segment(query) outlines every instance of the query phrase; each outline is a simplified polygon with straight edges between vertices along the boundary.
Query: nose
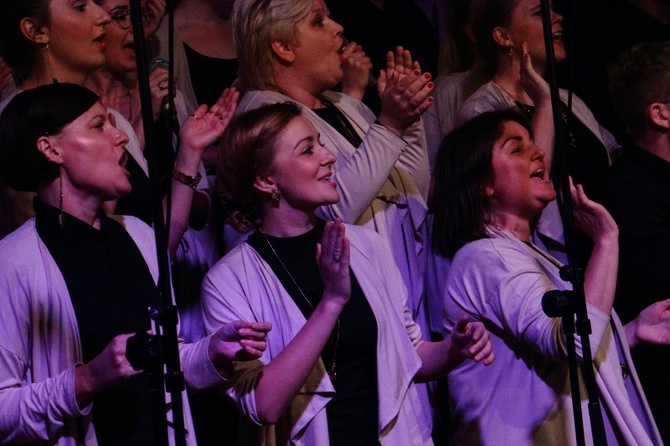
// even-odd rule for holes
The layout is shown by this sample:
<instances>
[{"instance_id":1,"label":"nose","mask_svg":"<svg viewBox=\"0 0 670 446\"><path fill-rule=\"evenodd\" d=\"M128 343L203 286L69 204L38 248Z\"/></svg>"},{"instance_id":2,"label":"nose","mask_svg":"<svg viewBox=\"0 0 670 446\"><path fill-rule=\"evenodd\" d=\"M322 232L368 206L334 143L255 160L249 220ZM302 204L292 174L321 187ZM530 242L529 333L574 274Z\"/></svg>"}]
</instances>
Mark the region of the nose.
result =
<instances>
[{"instance_id":1,"label":"nose","mask_svg":"<svg viewBox=\"0 0 670 446\"><path fill-rule=\"evenodd\" d=\"M341 36L343 32L343 26L341 25L337 22L335 20L329 19L332 23L334 28L335 34L337 36Z\"/></svg>"},{"instance_id":2,"label":"nose","mask_svg":"<svg viewBox=\"0 0 670 446\"><path fill-rule=\"evenodd\" d=\"M563 17L562 15L552 10L551 15L551 21L554 23L558 24L562 23Z\"/></svg>"},{"instance_id":3,"label":"nose","mask_svg":"<svg viewBox=\"0 0 670 446\"><path fill-rule=\"evenodd\" d=\"M531 156L533 161L534 160L540 160L545 158L545 151L536 145L533 145L533 150Z\"/></svg>"},{"instance_id":4,"label":"nose","mask_svg":"<svg viewBox=\"0 0 670 446\"><path fill-rule=\"evenodd\" d=\"M320 146L319 145L321 152L322 150L322 165L331 165L335 163L337 159L327 148Z\"/></svg>"},{"instance_id":5,"label":"nose","mask_svg":"<svg viewBox=\"0 0 670 446\"><path fill-rule=\"evenodd\" d=\"M129 142L129 138L127 134L122 130L116 127L114 127L114 133L113 137L114 145L120 145L124 146Z\"/></svg>"},{"instance_id":6,"label":"nose","mask_svg":"<svg viewBox=\"0 0 670 446\"><path fill-rule=\"evenodd\" d=\"M111 22L111 18L107 11L106 11L99 5L95 2L91 2L91 7L95 8L95 12L97 17L96 21L96 25L103 26Z\"/></svg>"}]
</instances>

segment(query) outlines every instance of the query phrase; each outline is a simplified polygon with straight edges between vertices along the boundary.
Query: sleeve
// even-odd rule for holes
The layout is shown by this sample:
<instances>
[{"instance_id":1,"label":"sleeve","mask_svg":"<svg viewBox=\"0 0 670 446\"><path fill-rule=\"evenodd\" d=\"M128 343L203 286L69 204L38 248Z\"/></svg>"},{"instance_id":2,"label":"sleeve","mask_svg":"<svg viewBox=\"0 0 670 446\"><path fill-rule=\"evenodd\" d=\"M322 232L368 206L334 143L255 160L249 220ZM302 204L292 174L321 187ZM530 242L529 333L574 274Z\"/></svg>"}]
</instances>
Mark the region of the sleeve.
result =
<instances>
[{"instance_id":1,"label":"sleeve","mask_svg":"<svg viewBox=\"0 0 670 446\"><path fill-rule=\"evenodd\" d=\"M0 255L0 322L0 443L16 443L33 442L55 438L68 421L90 413L91 405L81 409L77 404L75 392L75 362L63 370L48 371L51 365L39 361L47 361L43 356L50 354L59 355L59 349L64 347L45 333L54 322L47 319L49 314L35 314L39 309L30 295L35 292L25 280L20 280L25 271L20 274L8 263L15 261L17 256L3 251ZM34 382L35 377L47 373L51 375L46 379ZM34 326L35 322L43 317L45 319L39 327ZM39 342L51 342L50 345L38 346ZM56 330L67 329L62 326Z\"/></svg>"},{"instance_id":2,"label":"sleeve","mask_svg":"<svg viewBox=\"0 0 670 446\"><path fill-rule=\"evenodd\" d=\"M448 313L452 316L450 324L456 321L453 303L476 318L494 326L511 338L520 341L547 358L552 358L563 361L567 358L565 339L562 329L562 321L558 318L550 318L543 313L541 302L545 293L556 288L534 258L516 247L497 245L495 250L479 250L475 256L472 252L466 254L469 258L465 260L465 268L452 269L449 274L445 304ZM587 304L588 315L593 329L590 340L594 357L604 337L609 323L609 316ZM582 357L581 342L576 338L577 354L578 358ZM456 256L453 266L462 262L464 257ZM488 240L481 240L479 245L492 243Z\"/></svg>"},{"instance_id":3,"label":"sleeve","mask_svg":"<svg viewBox=\"0 0 670 446\"><path fill-rule=\"evenodd\" d=\"M186 384L190 390L201 390L205 388L212 387L227 382L228 374L217 369L212 363L209 357L209 345L211 338L211 334L195 343L180 343L179 348L179 353Z\"/></svg>"},{"instance_id":4,"label":"sleeve","mask_svg":"<svg viewBox=\"0 0 670 446\"><path fill-rule=\"evenodd\" d=\"M402 153L395 166L405 170L411 177L414 181L424 200L427 200L430 183L430 173L428 153L425 127L423 119L419 119L407 129L403 137L408 143L408 148Z\"/></svg>"},{"instance_id":5,"label":"sleeve","mask_svg":"<svg viewBox=\"0 0 670 446\"><path fill-rule=\"evenodd\" d=\"M215 332L225 324L236 320L255 321L262 320L254 314L245 296L240 280L227 265L220 263L211 270L203 280L202 291L203 315L206 333L210 335ZM240 410L256 424L261 425L257 412L255 401L255 389L265 366L270 360L267 350L260 359L251 361L233 362L234 372L229 382L230 386L227 390L227 395L234 400Z\"/></svg>"}]
</instances>

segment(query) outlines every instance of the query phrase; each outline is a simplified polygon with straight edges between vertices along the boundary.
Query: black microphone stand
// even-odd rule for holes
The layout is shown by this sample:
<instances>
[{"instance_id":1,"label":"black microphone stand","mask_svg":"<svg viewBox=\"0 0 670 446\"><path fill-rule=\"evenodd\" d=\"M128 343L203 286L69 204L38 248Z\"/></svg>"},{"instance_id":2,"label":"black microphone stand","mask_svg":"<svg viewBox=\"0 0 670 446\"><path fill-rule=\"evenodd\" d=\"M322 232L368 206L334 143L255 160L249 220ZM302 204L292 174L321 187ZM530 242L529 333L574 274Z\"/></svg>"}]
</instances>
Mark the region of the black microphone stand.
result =
<instances>
[{"instance_id":1,"label":"black microphone stand","mask_svg":"<svg viewBox=\"0 0 670 446\"><path fill-rule=\"evenodd\" d=\"M589 336L591 332L591 325L587 313L584 289L584 269L581 265L578 249L574 241L575 230L572 215L572 203L568 177L568 157L566 131L561 113L551 23L551 11L549 0L541 0L541 7L547 64L548 82L550 87L555 133L555 153L554 158L557 168L553 177L554 184L560 191L559 197L562 197L562 216L565 241L568 257L568 265L561 269L561 277L573 284L573 308L568 316L563 318L566 339L573 338L572 342L568 341L566 347L575 348L574 335L567 332L565 324L566 319L575 320L576 333L580 336L583 360L581 369L588 397L588 405L593 441L596 446L607 444L594 371ZM571 371L570 376L577 445L584 445L585 441L578 381L575 385L576 371ZM569 358L572 353L568 353Z\"/></svg>"},{"instance_id":2,"label":"black microphone stand","mask_svg":"<svg viewBox=\"0 0 670 446\"><path fill-rule=\"evenodd\" d=\"M158 287L159 295L155 306L150 310L152 319L156 322L157 331L159 366L149 366L148 371L154 397L154 427L156 444L168 445L165 389L170 395L170 406L173 417L172 424L174 431L175 445L182 446L186 444L182 395L185 385L179 357L177 329L177 310L172 301L172 290L170 280L170 268L168 256L168 234L163 213L162 194L157 165L157 146L150 91L146 41L144 36L143 15L140 0L130 0L132 23L136 56L141 107L145 138L145 156L148 162L152 201L153 222L156 239L156 248L159 271ZM169 98L173 89L171 76L169 82ZM172 15L172 7L168 1L168 14ZM174 105L170 99L170 111L174 110ZM165 375L161 376L165 366Z\"/></svg>"}]
</instances>

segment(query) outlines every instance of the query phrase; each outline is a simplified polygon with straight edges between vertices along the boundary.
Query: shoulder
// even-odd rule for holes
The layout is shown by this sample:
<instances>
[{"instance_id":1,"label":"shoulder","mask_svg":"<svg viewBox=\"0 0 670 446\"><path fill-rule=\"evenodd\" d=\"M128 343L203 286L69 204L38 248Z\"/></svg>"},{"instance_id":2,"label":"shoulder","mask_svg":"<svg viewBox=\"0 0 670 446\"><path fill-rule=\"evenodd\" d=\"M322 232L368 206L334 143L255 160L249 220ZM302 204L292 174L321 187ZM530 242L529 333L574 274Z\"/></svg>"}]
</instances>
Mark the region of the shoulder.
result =
<instances>
[{"instance_id":1,"label":"shoulder","mask_svg":"<svg viewBox=\"0 0 670 446\"><path fill-rule=\"evenodd\" d=\"M34 216L18 228L0 240L0 264L4 270L6 266L20 264L27 262L32 263L35 259L36 252L39 248L39 237L35 228L35 220Z\"/></svg>"},{"instance_id":2,"label":"shoulder","mask_svg":"<svg viewBox=\"0 0 670 446\"><path fill-rule=\"evenodd\" d=\"M485 112L509 108L513 106L513 102L493 81L489 81L480 87L470 96L465 100L458 114L458 122L461 124L472 118Z\"/></svg>"},{"instance_id":3,"label":"shoulder","mask_svg":"<svg viewBox=\"0 0 670 446\"><path fill-rule=\"evenodd\" d=\"M242 113L247 111L256 109L269 104L285 102L289 101L293 102L289 97L274 91L251 90L244 93L240 100L236 110L236 114Z\"/></svg>"},{"instance_id":4,"label":"shoulder","mask_svg":"<svg viewBox=\"0 0 670 446\"><path fill-rule=\"evenodd\" d=\"M493 235L487 238L476 240L465 245L455 254L452 264L452 270L458 275L475 274L485 276L489 275L494 276L502 273L506 274L518 269L521 263L537 264L522 242L497 235Z\"/></svg>"}]
</instances>

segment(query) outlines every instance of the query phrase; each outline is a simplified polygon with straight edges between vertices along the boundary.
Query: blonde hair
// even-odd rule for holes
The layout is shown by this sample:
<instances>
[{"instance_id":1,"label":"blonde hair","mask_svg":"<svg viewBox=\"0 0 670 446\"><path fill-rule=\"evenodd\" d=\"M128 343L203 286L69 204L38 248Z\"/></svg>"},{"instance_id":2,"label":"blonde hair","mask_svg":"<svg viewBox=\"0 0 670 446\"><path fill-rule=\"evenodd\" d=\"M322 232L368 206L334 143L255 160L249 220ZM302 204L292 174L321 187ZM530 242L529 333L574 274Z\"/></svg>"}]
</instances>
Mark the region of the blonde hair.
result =
<instances>
[{"instance_id":1,"label":"blonde hair","mask_svg":"<svg viewBox=\"0 0 670 446\"><path fill-rule=\"evenodd\" d=\"M237 0L234 6L232 14L233 35L238 57L240 79L245 88L249 90L270 90L274 85L273 55L271 46L274 41L279 40L287 44L296 44L296 25L309 14L313 0Z\"/></svg>"}]
</instances>

